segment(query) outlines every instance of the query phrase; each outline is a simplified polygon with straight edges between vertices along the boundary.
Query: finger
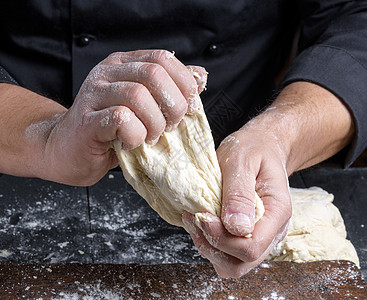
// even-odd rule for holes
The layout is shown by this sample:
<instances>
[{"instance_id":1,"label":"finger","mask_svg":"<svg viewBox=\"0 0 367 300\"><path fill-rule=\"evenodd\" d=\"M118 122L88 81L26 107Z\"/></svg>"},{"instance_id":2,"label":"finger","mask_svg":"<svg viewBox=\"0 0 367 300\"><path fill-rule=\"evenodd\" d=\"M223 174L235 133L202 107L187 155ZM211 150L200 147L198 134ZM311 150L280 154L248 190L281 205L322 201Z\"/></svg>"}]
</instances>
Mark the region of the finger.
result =
<instances>
[{"instance_id":1,"label":"finger","mask_svg":"<svg viewBox=\"0 0 367 300\"><path fill-rule=\"evenodd\" d=\"M197 106L193 107L196 109L198 105L197 100L194 99L197 94L198 89L197 84L192 75L190 71L174 56L174 52L170 52L166 50L137 50L139 51L125 52L119 52L111 54L103 63L114 64L121 64L129 62L145 62L157 64L164 68L175 83L183 96L187 102Z\"/></svg>"},{"instance_id":2,"label":"finger","mask_svg":"<svg viewBox=\"0 0 367 300\"><path fill-rule=\"evenodd\" d=\"M198 103L200 103L200 99L199 95L205 88L206 90L207 76L208 74L205 68L197 66L187 66L188 69L193 76L196 81L198 88L197 87L198 90L196 94L192 97L188 97L188 108L187 113L191 113L198 109L196 108L198 107Z\"/></svg>"},{"instance_id":3,"label":"finger","mask_svg":"<svg viewBox=\"0 0 367 300\"><path fill-rule=\"evenodd\" d=\"M194 66L190 65L186 67L194 77L198 86L198 92L199 94L206 89L206 88L208 73L203 67L199 66Z\"/></svg>"},{"instance_id":4,"label":"finger","mask_svg":"<svg viewBox=\"0 0 367 300\"><path fill-rule=\"evenodd\" d=\"M163 67L157 64L149 63L134 62L130 63L125 63L120 65L106 66L103 67L104 71L103 71L106 82L131 81L141 83L147 88L159 106L166 119L168 128L175 128L181 120L184 115L187 111L187 103L185 99L178 88L175 83Z\"/></svg>"},{"instance_id":5,"label":"finger","mask_svg":"<svg viewBox=\"0 0 367 300\"><path fill-rule=\"evenodd\" d=\"M261 163L262 167L258 174L256 189L260 194L264 204L265 212L264 216L257 222L252 234L252 238L246 240L232 236L226 232L226 229L220 221L218 217L205 213L204 218L200 218L198 224L209 242L216 241L211 245L244 261L255 261L271 248L270 247L283 238L286 232L288 223L291 216L291 201L289 192L287 175L280 162L274 162L270 163L266 160Z\"/></svg>"},{"instance_id":6,"label":"finger","mask_svg":"<svg viewBox=\"0 0 367 300\"><path fill-rule=\"evenodd\" d=\"M94 140L102 143L112 141L117 138L122 142L124 150L130 150L137 147L144 142L147 132L145 127L142 123L129 108L122 106L117 106L115 107L111 107L103 110L90 112L84 117L84 124L86 127L87 134L94 136Z\"/></svg>"},{"instance_id":7,"label":"finger","mask_svg":"<svg viewBox=\"0 0 367 300\"><path fill-rule=\"evenodd\" d=\"M240 260L245 262L252 263L259 261L267 256L277 242L278 242L283 238L287 228L287 223L286 223L279 227L277 221L273 220L267 220L265 221L262 219L256 224L255 229L251 238L238 237L230 234L225 228L219 218L206 212L201 218L195 218L194 221L196 226L201 229L203 235L210 244L211 246Z\"/></svg>"},{"instance_id":8,"label":"finger","mask_svg":"<svg viewBox=\"0 0 367 300\"><path fill-rule=\"evenodd\" d=\"M208 259L213 265L218 273L221 277L228 278L233 277L233 273L231 271L232 268L227 269L226 266L231 266L231 267L239 265L243 263L239 260L227 254L220 251L211 245L206 239L202 232L194 223L194 216L186 212L183 215L182 219L186 229L189 233L195 245L199 252L203 257Z\"/></svg>"},{"instance_id":9,"label":"finger","mask_svg":"<svg viewBox=\"0 0 367 300\"><path fill-rule=\"evenodd\" d=\"M163 132L166 126L166 121L159 107L148 90L144 85L134 82L113 82L104 84L100 91L104 96L104 101L101 101L95 105L94 109L99 110L114 106L126 106L136 115L146 128L147 132L146 143L155 144L160 136Z\"/></svg>"},{"instance_id":10,"label":"finger","mask_svg":"<svg viewBox=\"0 0 367 300\"><path fill-rule=\"evenodd\" d=\"M221 166L223 177L222 213L221 217L225 227L228 231L234 235L241 236L245 236L249 234L253 231L255 219L256 194L255 193L256 178L258 171L256 168L256 163L245 159L237 153L240 147L235 136L233 139L229 138L227 143L232 145L230 146L222 143L220 147L231 147L232 156L228 156L225 161Z\"/></svg>"}]
</instances>

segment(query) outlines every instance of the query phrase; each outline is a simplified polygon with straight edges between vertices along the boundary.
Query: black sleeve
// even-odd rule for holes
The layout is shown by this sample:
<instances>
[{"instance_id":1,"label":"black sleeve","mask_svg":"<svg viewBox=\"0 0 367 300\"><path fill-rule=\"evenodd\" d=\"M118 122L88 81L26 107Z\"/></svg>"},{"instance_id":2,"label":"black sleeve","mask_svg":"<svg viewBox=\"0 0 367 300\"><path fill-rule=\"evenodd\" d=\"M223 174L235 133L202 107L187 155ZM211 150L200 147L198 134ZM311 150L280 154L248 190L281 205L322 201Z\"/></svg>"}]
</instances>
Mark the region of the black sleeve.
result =
<instances>
[{"instance_id":1,"label":"black sleeve","mask_svg":"<svg viewBox=\"0 0 367 300\"><path fill-rule=\"evenodd\" d=\"M17 81L1 66L0 67L0 83L8 83L18 85Z\"/></svg>"},{"instance_id":2,"label":"black sleeve","mask_svg":"<svg viewBox=\"0 0 367 300\"><path fill-rule=\"evenodd\" d=\"M282 79L281 88L295 81L306 81L315 83L329 90L342 100L351 112L355 122L356 134L345 158L345 167L350 166L353 162L367 147L367 1L309 0L299 1L299 10L302 21L300 32L299 53Z\"/></svg>"}]
</instances>

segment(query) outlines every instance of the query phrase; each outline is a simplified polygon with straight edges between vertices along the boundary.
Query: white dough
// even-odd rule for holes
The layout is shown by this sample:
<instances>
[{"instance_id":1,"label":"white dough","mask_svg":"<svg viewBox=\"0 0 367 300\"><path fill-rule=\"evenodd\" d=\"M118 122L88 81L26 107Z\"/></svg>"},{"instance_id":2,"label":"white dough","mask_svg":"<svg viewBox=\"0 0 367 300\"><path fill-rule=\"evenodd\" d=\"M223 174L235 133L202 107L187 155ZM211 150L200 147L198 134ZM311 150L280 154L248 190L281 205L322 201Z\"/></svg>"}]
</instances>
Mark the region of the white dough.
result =
<instances>
[{"instance_id":1,"label":"white dough","mask_svg":"<svg viewBox=\"0 0 367 300\"><path fill-rule=\"evenodd\" d=\"M293 213L289 224L287 236L274 248L266 260L305 262L327 260L350 260L359 266L359 260L356 252L352 244L346 238L346 229L341 215L337 207L332 204L334 198L332 194L328 193L319 187L312 187L308 189L299 189L291 188L292 207Z\"/></svg>"},{"instance_id":2,"label":"white dough","mask_svg":"<svg viewBox=\"0 0 367 300\"><path fill-rule=\"evenodd\" d=\"M220 217L221 211L222 179L211 132L201 102L198 110L185 116L177 128L170 132L164 132L155 146L151 146L145 143L133 150L129 151L123 150L119 141L114 141L113 145L120 163L125 178L162 218L172 224L184 227L181 217L184 210L196 215L197 220L205 217L200 213L209 212ZM267 258L269 260L283 260L299 262L344 259L360 264L354 247L346 238L346 233L343 220L337 208L332 204L333 196L321 189L315 187L308 189L291 189L293 213L286 238L275 247ZM255 192L256 203L255 216L256 222L264 215L264 207L262 202Z\"/></svg>"},{"instance_id":3,"label":"white dough","mask_svg":"<svg viewBox=\"0 0 367 300\"><path fill-rule=\"evenodd\" d=\"M133 150L129 151L123 150L119 141L114 141L113 145L120 163L125 178L144 199L149 203L151 207L159 213L161 217L171 224L184 227L181 217L184 211L194 214L208 212L220 216L221 211L222 177L215 150L212 134L201 102L198 109L191 114L187 114L182 120L177 128L169 132L164 132L155 146L151 146L145 143ZM256 222L265 213L262 202L256 193L257 204L255 214Z\"/></svg>"}]
</instances>

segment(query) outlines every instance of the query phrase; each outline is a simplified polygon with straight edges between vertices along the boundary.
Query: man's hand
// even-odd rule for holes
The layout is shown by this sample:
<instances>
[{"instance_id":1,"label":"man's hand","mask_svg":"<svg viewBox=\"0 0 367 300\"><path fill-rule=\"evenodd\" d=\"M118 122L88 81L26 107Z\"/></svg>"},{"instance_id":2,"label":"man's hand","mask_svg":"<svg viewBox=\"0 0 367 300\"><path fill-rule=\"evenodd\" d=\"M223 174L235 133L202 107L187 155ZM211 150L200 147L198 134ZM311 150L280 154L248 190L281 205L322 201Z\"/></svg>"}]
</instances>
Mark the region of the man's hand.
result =
<instances>
[{"instance_id":1,"label":"man's hand","mask_svg":"<svg viewBox=\"0 0 367 300\"><path fill-rule=\"evenodd\" d=\"M284 164L284 156L275 138L253 125L249 124L225 139L219 147L217 153L223 177L222 211L221 218L208 214L206 219L199 224L194 222L195 218L189 214L185 214L183 219L188 228L192 229L191 236L200 253L211 261L219 275L223 277L239 277L246 273L261 262L269 253L275 244L284 238L291 213L291 207L287 176ZM255 190L264 203L265 213L255 226L254 222L255 208ZM253 233L251 238L245 238L249 233Z\"/></svg>"},{"instance_id":2,"label":"man's hand","mask_svg":"<svg viewBox=\"0 0 367 300\"><path fill-rule=\"evenodd\" d=\"M110 142L117 138L122 142L124 149L132 149L144 142L155 144L164 130L170 130L176 127L186 113L195 109L198 104L198 86L190 70L174 57L173 53L162 50L142 50L132 52L112 54L93 69L84 82L71 108L67 110L47 99L39 99L33 95L38 106L48 103L45 112L33 112L29 99L20 99L22 93L17 94L9 104L14 106L14 99L26 103L28 111L18 109L25 114L38 114L37 117L30 117L16 128L18 141L28 141L30 145L37 145L34 157L27 160L28 171L22 171L22 164L3 165L1 169L8 173L16 175L35 176L54 181L72 185L90 185L95 183L110 169L118 165L114 152L110 146ZM20 89L18 86L9 89ZM17 115L18 121L22 116ZM8 133L2 133L6 137Z\"/></svg>"},{"instance_id":3,"label":"man's hand","mask_svg":"<svg viewBox=\"0 0 367 300\"><path fill-rule=\"evenodd\" d=\"M207 213L203 221L198 221L188 213L183 214L183 220L195 244L202 255L210 260L219 274L224 277L240 277L264 260L274 246L285 237L289 220L291 216L291 204L287 178L292 172L315 164L335 154L349 143L354 133L353 123L349 112L340 100L328 91L316 85L303 82L297 82L285 88L270 108L224 140L218 149L217 153L223 177L222 214L220 218ZM264 202L265 213L258 223L254 224L255 191ZM252 237L246 238L247 233L252 233Z\"/></svg>"}]
</instances>

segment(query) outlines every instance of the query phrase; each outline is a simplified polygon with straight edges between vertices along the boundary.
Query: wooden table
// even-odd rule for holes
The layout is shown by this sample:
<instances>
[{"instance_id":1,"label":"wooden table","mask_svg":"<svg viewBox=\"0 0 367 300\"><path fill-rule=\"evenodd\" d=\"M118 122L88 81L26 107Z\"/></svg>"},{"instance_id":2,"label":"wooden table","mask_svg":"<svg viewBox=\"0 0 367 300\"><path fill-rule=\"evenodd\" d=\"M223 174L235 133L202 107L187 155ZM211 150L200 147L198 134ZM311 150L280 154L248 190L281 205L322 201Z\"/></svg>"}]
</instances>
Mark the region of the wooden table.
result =
<instances>
[{"instance_id":1,"label":"wooden table","mask_svg":"<svg viewBox=\"0 0 367 300\"><path fill-rule=\"evenodd\" d=\"M46 299L173 299L309 299L367 299L367 288L357 267L352 263L344 261L320 262L299 264L286 262L272 262L264 263L239 280L219 278L210 264L204 263L195 265L183 264L153 265L146 266L142 265L80 264L27 265L5 264L0 265L0 299L35 299L39 298Z\"/></svg>"},{"instance_id":2,"label":"wooden table","mask_svg":"<svg viewBox=\"0 0 367 300\"><path fill-rule=\"evenodd\" d=\"M163 278L166 289L176 268L186 274L191 283L184 280L179 282L173 281L172 285L185 288L186 293L203 290L204 286L193 286L192 280L202 273L207 283L212 285L219 284L217 290L225 287L228 282L219 280L209 266L194 266L206 261L198 255L188 234L182 229L166 223L139 197L123 179L121 172L111 172L97 184L89 188L71 187L37 179L19 178L4 175L0 177L0 236L1 292L29 293L24 297L33 299L33 292L41 293L42 289L51 298L53 293L63 300L61 293L89 292L99 286L109 292L117 293L124 285L132 287L135 283L146 285L156 278ZM354 267L343 265L304 265L303 270L297 265L275 265L270 268L258 268L240 281L246 289L232 286L226 290L241 291L243 297L253 289L265 299L280 299L288 295L296 295L291 299L302 299L299 287L301 283L311 287L315 282L315 288L306 292L317 300L335 290L344 292L344 297L348 291L363 291L359 282L360 276ZM291 186L304 188L315 185L320 186L335 195L335 203L340 210L345 221L349 238L356 248L361 264L361 273L367 278L367 169L336 170L330 169L304 170L290 178ZM115 274L129 273L132 269L138 274L132 282L123 281ZM314 276L327 281L329 275L328 270L335 270L327 284L318 284ZM348 279L349 268L356 280ZM152 265L131 268L130 264ZM334 293L330 299L337 299L338 294ZM145 284L139 279L144 277L148 281ZM271 292L279 293L272 298ZM83 286L78 286L75 281L80 282ZM345 277L337 277L338 272ZM77 277L86 278L82 282ZM24 263L32 265L18 265ZM39 293L39 297L46 298Z\"/></svg>"}]
</instances>

